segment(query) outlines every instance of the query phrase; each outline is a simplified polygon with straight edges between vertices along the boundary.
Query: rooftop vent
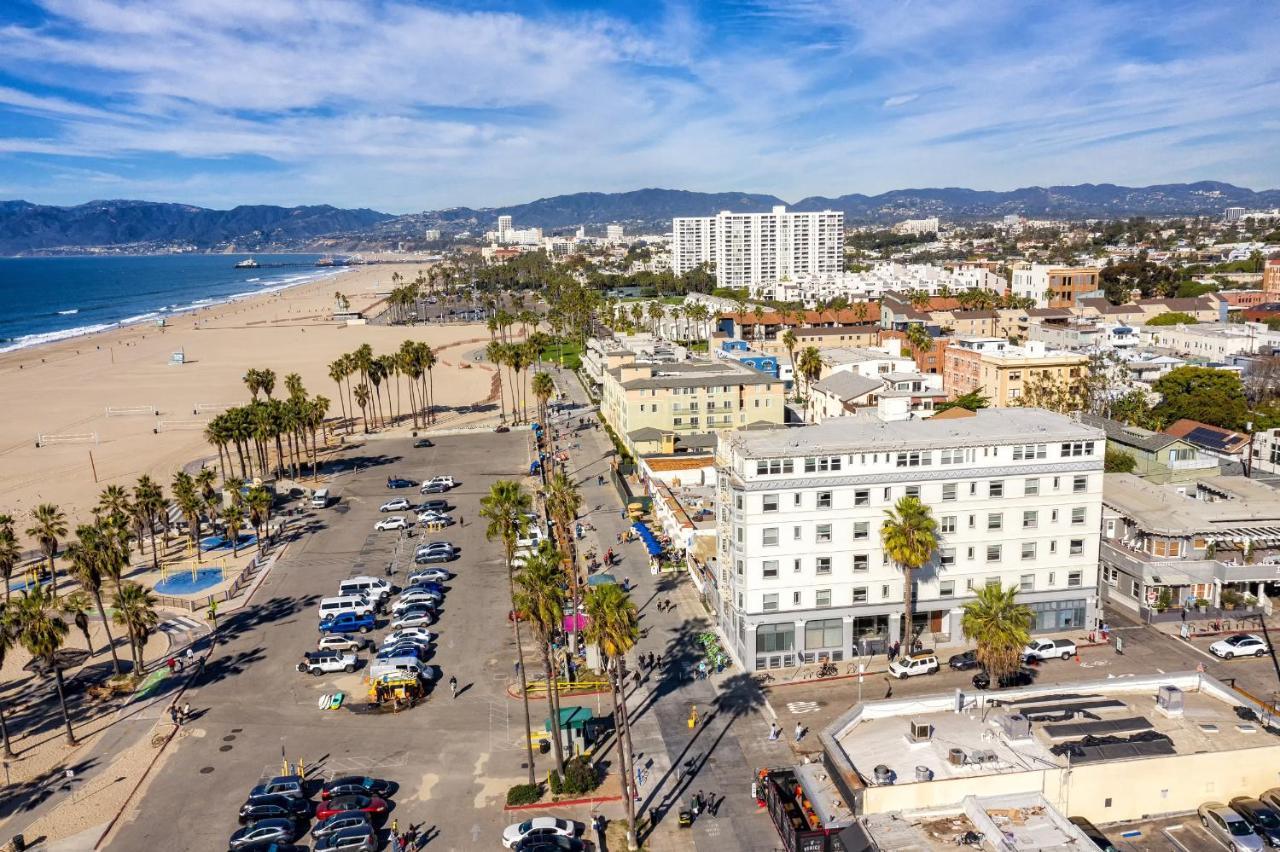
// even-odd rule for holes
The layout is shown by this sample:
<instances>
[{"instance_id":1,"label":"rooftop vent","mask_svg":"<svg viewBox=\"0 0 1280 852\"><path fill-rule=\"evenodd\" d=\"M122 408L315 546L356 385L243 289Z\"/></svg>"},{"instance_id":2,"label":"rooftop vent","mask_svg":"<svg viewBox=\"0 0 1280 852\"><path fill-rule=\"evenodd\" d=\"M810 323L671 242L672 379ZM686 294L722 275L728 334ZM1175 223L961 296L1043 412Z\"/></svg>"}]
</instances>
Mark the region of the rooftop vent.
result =
<instances>
[{"instance_id":1,"label":"rooftop vent","mask_svg":"<svg viewBox=\"0 0 1280 852\"><path fill-rule=\"evenodd\" d=\"M881 764L874 767L873 772L875 783L879 785L891 785L893 781L894 772L885 765Z\"/></svg>"},{"instance_id":2,"label":"rooftop vent","mask_svg":"<svg viewBox=\"0 0 1280 852\"><path fill-rule=\"evenodd\" d=\"M1182 716L1184 708L1184 696L1182 690L1175 685L1167 684L1159 687L1156 698L1157 711L1168 717L1177 717Z\"/></svg>"},{"instance_id":3,"label":"rooftop vent","mask_svg":"<svg viewBox=\"0 0 1280 852\"><path fill-rule=\"evenodd\" d=\"M929 741L932 735L932 727L929 723L916 721L910 721L909 736L909 740L913 743L921 743Z\"/></svg>"}]
</instances>

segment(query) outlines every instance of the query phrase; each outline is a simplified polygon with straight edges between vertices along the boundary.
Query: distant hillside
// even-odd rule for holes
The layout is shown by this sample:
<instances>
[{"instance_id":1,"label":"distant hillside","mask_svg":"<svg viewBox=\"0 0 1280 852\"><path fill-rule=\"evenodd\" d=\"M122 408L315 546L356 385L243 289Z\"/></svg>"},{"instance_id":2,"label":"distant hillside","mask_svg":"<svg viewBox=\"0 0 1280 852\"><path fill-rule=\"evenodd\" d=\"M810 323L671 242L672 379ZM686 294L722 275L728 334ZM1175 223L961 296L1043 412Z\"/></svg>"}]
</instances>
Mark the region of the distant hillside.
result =
<instances>
[{"instance_id":1,"label":"distant hillside","mask_svg":"<svg viewBox=\"0 0 1280 852\"><path fill-rule=\"evenodd\" d=\"M346 210L328 206L282 207L261 205L236 207L230 210L214 210L186 205L123 200L95 201L72 207L41 206L22 201L0 201L0 255L104 247L136 246L141 250L157 249L174 244L186 244L202 249L214 249L234 244L238 250L254 250L303 242L318 236L340 231L361 231L392 217L369 209Z\"/></svg>"}]
</instances>

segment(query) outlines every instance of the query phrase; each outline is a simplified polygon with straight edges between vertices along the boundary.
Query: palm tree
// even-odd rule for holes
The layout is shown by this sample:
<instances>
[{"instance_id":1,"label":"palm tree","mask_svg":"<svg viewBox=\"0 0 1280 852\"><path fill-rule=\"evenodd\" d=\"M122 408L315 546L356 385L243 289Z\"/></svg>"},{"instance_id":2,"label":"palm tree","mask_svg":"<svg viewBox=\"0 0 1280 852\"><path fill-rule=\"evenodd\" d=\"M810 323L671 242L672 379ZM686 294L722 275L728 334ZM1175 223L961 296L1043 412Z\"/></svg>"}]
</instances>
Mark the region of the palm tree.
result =
<instances>
[{"instance_id":1,"label":"palm tree","mask_svg":"<svg viewBox=\"0 0 1280 852\"><path fill-rule=\"evenodd\" d=\"M101 492L98 505L94 511L95 515L110 517L129 514L131 509L127 492L121 485L110 485Z\"/></svg>"},{"instance_id":2,"label":"palm tree","mask_svg":"<svg viewBox=\"0 0 1280 852\"><path fill-rule=\"evenodd\" d=\"M102 620L115 675L120 676L121 670L102 600L102 588L105 574L109 573L114 577L119 576L114 566L116 541L100 526L79 526L76 531L78 540L68 548L75 576L83 591L91 596Z\"/></svg>"},{"instance_id":3,"label":"palm tree","mask_svg":"<svg viewBox=\"0 0 1280 852\"><path fill-rule=\"evenodd\" d=\"M505 396L503 391L502 372L502 366L505 360L505 347L494 339L485 348L485 356L488 361L495 365L499 384L500 406L500 422L505 422L506 418L505 409Z\"/></svg>"},{"instance_id":4,"label":"palm tree","mask_svg":"<svg viewBox=\"0 0 1280 852\"><path fill-rule=\"evenodd\" d=\"M434 389L433 370L437 363L437 356L429 345L425 343L419 343L417 350L418 362L426 375L428 386L426 395L428 408L427 413L427 422L435 422L436 417L434 407Z\"/></svg>"},{"instance_id":5,"label":"palm tree","mask_svg":"<svg viewBox=\"0 0 1280 852\"><path fill-rule=\"evenodd\" d=\"M936 522L929 508L916 497L904 496L897 501L894 508L886 510L880 533L882 545L889 558L899 565L904 575L904 631L907 647L911 648L915 638L913 618L914 572L929 561L937 547L937 529Z\"/></svg>"},{"instance_id":6,"label":"palm tree","mask_svg":"<svg viewBox=\"0 0 1280 852\"><path fill-rule=\"evenodd\" d=\"M806 389L806 409L811 409L812 403L812 385L821 377L822 361L819 351L816 347L808 346L801 352L799 361L795 366L795 373L803 378Z\"/></svg>"},{"instance_id":7,"label":"palm tree","mask_svg":"<svg viewBox=\"0 0 1280 852\"><path fill-rule=\"evenodd\" d=\"M361 410L362 416L363 430L365 434L369 434L369 421L367 408L370 401L370 397L368 385L361 383L355 387L355 400Z\"/></svg>"},{"instance_id":8,"label":"palm tree","mask_svg":"<svg viewBox=\"0 0 1280 852\"><path fill-rule=\"evenodd\" d=\"M629 596L616 583L592 587L588 592L586 600L587 636L599 649L607 663L612 687L612 694L621 762L619 775L628 817L627 843L629 849L637 849L635 833L635 795L632 790L634 762L630 739L629 716L626 701L626 655L634 646L639 636L637 611Z\"/></svg>"},{"instance_id":9,"label":"palm tree","mask_svg":"<svg viewBox=\"0 0 1280 852\"><path fill-rule=\"evenodd\" d=\"M184 471L179 471L174 477L172 489L178 508L188 525L188 532L191 543L198 558L200 554L201 515L204 507L204 502L197 489L194 479Z\"/></svg>"},{"instance_id":10,"label":"palm tree","mask_svg":"<svg viewBox=\"0 0 1280 852\"><path fill-rule=\"evenodd\" d=\"M531 498L516 481L500 480L492 484L488 495L481 499L481 516L487 521L486 536L490 541L498 540L502 542L508 572L509 592L512 603L512 621L518 658L519 677L525 717L527 757L530 784L536 783L531 736L531 727L526 674L521 638L520 619L516 613L516 592L513 561L517 539L523 535L527 525L526 513L531 509Z\"/></svg>"},{"instance_id":11,"label":"palm tree","mask_svg":"<svg viewBox=\"0 0 1280 852\"><path fill-rule=\"evenodd\" d=\"M920 353L928 353L933 347L933 341L924 325L920 323L912 323L908 327L905 333L906 340L913 350Z\"/></svg>"},{"instance_id":12,"label":"palm tree","mask_svg":"<svg viewBox=\"0 0 1280 852\"><path fill-rule=\"evenodd\" d=\"M233 557L238 557L238 544L239 536L244 524L244 512L240 505L233 503L223 514L223 521L226 535L233 543Z\"/></svg>"},{"instance_id":13,"label":"palm tree","mask_svg":"<svg viewBox=\"0 0 1280 852\"><path fill-rule=\"evenodd\" d=\"M2 670L7 652L16 644L16 636L13 623L12 614L7 608L8 600L4 607L0 607L0 668ZM0 746L6 759L15 757L8 734L3 705L0 705Z\"/></svg>"},{"instance_id":14,"label":"palm tree","mask_svg":"<svg viewBox=\"0 0 1280 852\"><path fill-rule=\"evenodd\" d=\"M72 617L74 623L81 632L85 642L85 646L91 656L95 655L89 630L88 615L93 605L88 594L82 590L78 590L62 598L61 605L61 611Z\"/></svg>"},{"instance_id":15,"label":"palm tree","mask_svg":"<svg viewBox=\"0 0 1280 852\"><path fill-rule=\"evenodd\" d=\"M150 590L136 582L125 582L120 586L113 599L113 618L117 624L124 626L128 633L133 655L135 675L143 671L143 653L147 639L159 622L159 616L155 608L157 600Z\"/></svg>"},{"instance_id":16,"label":"palm tree","mask_svg":"<svg viewBox=\"0 0 1280 852\"><path fill-rule=\"evenodd\" d=\"M246 497L246 503L249 509L249 517L258 538L258 549L262 550L263 532L269 522L272 499L271 494L267 489L261 486L252 487Z\"/></svg>"},{"instance_id":17,"label":"palm tree","mask_svg":"<svg viewBox=\"0 0 1280 852\"><path fill-rule=\"evenodd\" d=\"M334 381L338 388L341 409L343 413L343 421L347 422L346 403L343 394L343 389L342 380L346 377L347 373L343 359L339 358L330 363L328 369L329 378Z\"/></svg>"},{"instance_id":18,"label":"palm tree","mask_svg":"<svg viewBox=\"0 0 1280 852\"><path fill-rule=\"evenodd\" d=\"M1017 602L1017 587L1004 588L997 584L985 586L979 590L976 599L964 604L961 624L964 634L977 642L977 658L986 669L994 685L1001 678L1019 669L1023 649L1030 640L1030 629L1035 616L1029 607Z\"/></svg>"},{"instance_id":19,"label":"palm tree","mask_svg":"<svg viewBox=\"0 0 1280 852\"><path fill-rule=\"evenodd\" d=\"M787 351L789 360L792 365L794 375L796 363L795 358L795 352L797 344L797 338L792 328L787 328L783 334L781 339L783 344Z\"/></svg>"},{"instance_id":20,"label":"palm tree","mask_svg":"<svg viewBox=\"0 0 1280 852\"><path fill-rule=\"evenodd\" d=\"M65 536L68 530L64 515L56 504L46 503L36 507L32 514L33 524L26 531L27 535L37 540L47 560L53 597L57 598L57 580L54 561L54 557L58 549L59 539Z\"/></svg>"},{"instance_id":21,"label":"palm tree","mask_svg":"<svg viewBox=\"0 0 1280 852\"><path fill-rule=\"evenodd\" d=\"M158 569L158 556L155 539L157 522L168 510L168 505L165 499L160 485L144 474L139 478L134 490L133 510L141 521L141 526L150 536L150 540L154 569Z\"/></svg>"},{"instance_id":22,"label":"palm tree","mask_svg":"<svg viewBox=\"0 0 1280 852\"><path fill-rule=\"evenodd\" d=\"M18 640L34 658L39 660L54 673L57 693L64 721L67 743L72 746L76 744L66 703L62 668L58 665L57 653L63 646L70 627L60 615L56 596L41 585L22 593L13 605L12 616Z\"/></svg>"},{"instance_id":23,"label":"palm tree","mask_svg":"<svg viewBox=\"0 0 1280 852\"><path fill-rule=\"evenodd\" d=\"M558 674L553 665L551 648L562 628L564 613L564 592L562 586L561 555L549 541L544 541L535 554L528 559L515 577L516 591L514 608L528 618L539 638L539 646L547 685L551 719L559 720ZM552 737L557 772L564 774L564 760L560 732L556 725Z\"/></svg>"},{"instance_id":24,"label":"palm tree","mask_svg":"<svg viewBox=\"0 0 1280 852\"><path fill-rule=\"evenodd\" d=\"M577 613L577 608L581 599L576 562L573 528L582 502L582 498L577 486L569 475L562 469L548 482L545 497L546 507L555 523L565 558L565 569L568 574L573 611ZM570 633L571 647L576 654L578 636L575 622L574 630Z\"/></svg>"},{"instance_id":25,"label":"palm tree","mask_svg":"<svg viewBox=\"0 0 1280 852\"><path fill-rule=\"evenodd\" d=\"M10 584L13 573L18 564L21 554L14 527L14 518L6 514L0 514L0 574L3 578L5 603L9 601L11 593Z\"/></svg>"},{"instance_id":26,"label":"palm tree","mask_svg":"<svg viewBox=\"0 0 1280 852\"><path fill-rule=\"evenodd\" d=\"M554 394L555 390L554 382L549 373L539 372L534 375L531 386L532 391L538 402L539 421L545 425L547 421L547 403Z\"/></svg>"}]
</instances>

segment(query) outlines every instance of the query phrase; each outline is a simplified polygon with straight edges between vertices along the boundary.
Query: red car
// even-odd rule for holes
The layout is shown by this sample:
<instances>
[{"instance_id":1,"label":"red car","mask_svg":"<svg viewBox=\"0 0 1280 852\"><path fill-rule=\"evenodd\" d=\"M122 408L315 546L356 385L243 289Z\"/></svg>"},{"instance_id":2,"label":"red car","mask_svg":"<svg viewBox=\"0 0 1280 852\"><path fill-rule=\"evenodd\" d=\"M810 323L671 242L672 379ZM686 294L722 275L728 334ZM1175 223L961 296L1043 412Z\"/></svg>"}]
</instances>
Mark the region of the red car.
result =
<instances>
[{"instance_id":1,"label":"red car","mask_svg":"<svg viewBox=\"0 0 1280 852\"><path fill-rule=\"evenodd\" d=\"M323 821L333 816L341 813L362 812L372 815L382 814L386 812L388 807L387 802L379 797L358 795L336 797L322 802L317 807L315 817L317 821Z\"/></svg>"}]
</instances>

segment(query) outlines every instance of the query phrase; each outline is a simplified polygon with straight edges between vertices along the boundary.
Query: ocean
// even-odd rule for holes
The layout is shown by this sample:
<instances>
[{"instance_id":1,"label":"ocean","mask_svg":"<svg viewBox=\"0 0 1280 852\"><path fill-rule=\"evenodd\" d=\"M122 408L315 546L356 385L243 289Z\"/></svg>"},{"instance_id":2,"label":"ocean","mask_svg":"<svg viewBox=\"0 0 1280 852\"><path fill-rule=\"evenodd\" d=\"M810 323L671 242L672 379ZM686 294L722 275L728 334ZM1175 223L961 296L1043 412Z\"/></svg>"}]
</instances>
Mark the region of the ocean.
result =
<instances>
[{"instance_id":1,"label":"ocean","mask_svg":"<svg viewBox=\"0 0 1280 852\"><path fill-rule=\"evenodd\" d=\"M237 269L233 266L246 255L193 255L0 258L0 352L36 345L134 323L153 322L169 314L272 291L342 273L340 268L315 268L314 263L322 255L314 254L252 255L260 265L258 269Z\"/></svg>"}]
</instances>

